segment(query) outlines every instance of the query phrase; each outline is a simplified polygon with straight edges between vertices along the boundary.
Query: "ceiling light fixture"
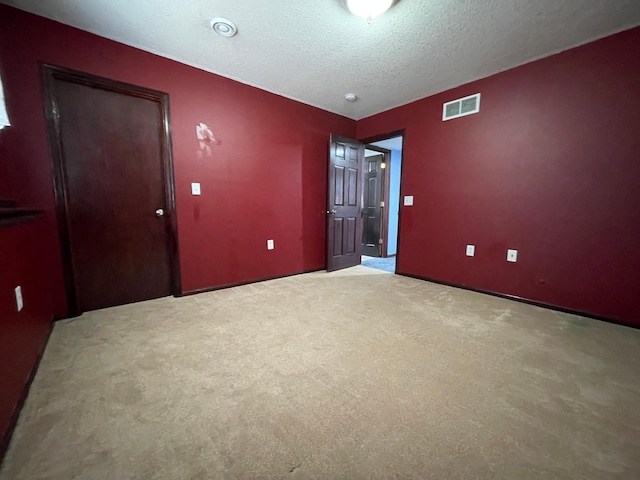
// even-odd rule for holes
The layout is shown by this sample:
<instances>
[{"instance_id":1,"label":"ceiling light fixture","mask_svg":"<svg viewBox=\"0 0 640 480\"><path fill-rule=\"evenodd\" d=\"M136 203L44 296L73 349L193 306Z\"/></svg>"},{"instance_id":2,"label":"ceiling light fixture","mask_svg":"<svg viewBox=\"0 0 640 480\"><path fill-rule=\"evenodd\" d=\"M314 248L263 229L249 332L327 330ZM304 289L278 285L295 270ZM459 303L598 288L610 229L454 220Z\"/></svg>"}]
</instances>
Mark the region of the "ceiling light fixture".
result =
<instances>
[{"instance_id":1,"label":"ceiling light fixture","mask_svg":"<svg viewBox=\"0 0 640 480\"><path fill-rule=\"evenodd\" d=\"M347 6L352 13L365 19L370 20L384 13L391 7L393 0L347 0Z\"/></svg>"},{"instance_id":2,"label":"ceiling light fixture","mask_svg":"<svg viewBox=\"0 0 640 480\"><path fill-rule=\"evenodd\" d=\"M345 100L349 102L355 102L358 98L356 94L353 93L349 93L345 95Z\"/></svg>"},{"instance_id":3,"label":"ceiling light fixture","mask_svg":"<svg viewBox=\"0 0 640 480\"><path fill-rule=\"evenodd\" d=\"M214 31L222 36L227 37L233 37L237 32L237 28L235 24L229 20L225 18L214 18L211 22L211 27Z\"/></svg>"}]
</instances>

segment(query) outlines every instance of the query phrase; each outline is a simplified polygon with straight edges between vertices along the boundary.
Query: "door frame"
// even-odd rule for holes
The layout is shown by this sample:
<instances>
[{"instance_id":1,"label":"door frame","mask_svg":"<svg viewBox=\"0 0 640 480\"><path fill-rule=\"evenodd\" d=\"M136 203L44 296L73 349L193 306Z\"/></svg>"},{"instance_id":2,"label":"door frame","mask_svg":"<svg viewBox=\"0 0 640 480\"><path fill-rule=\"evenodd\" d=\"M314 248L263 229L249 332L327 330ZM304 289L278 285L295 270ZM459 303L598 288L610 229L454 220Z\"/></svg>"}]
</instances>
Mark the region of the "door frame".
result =
<instances>
[{"instance_id":1,"label":"door frame","mask_svg":"<svg viewBox=\"0 0 640 480\"><path fill-rule=\"evenodd\" d=\"M398 268L401 249L401 230L403 211L404 178L406 134L404 129L399 129L390 132L363 138L364 139L357 139L366 146L372 143L397 137L402 137L402 158L400 174L399 205L397 243L396 254L395 273L399 274L399 268ZM390 174L390 163L389 165L389 176Z\"/></svg>"},{"instance_id":2,"label":"door frame","mask_svg":"<svg viewBox=\"0 0 640 480\"><path fill-rule=\"evenodd\" d=\"M57 221L64 280L67 299L68 317L74 317L81 314L78 298L78 292L72 260L72 252L69 232L67 187L65 180L64 147L62 140L59 110L55 90L55 80L61 80L153 101L160 105L162 118L161 141L165 198L165 210L169 218L167 233L169 240L171 283L171 289L174 296L181 296L181 283L177 229L175 187L169 105L169 95L163 92L86 73L53 65L42 63L41 68L45 117L48 133L53 175L53 183L55 199L55 210Z\"/></svg>"},{"instance_id":3,"label":"door frame","mask_svg":"<svg viewBox=\"0 0 640 480\"><path fill-rule=\"evenodd\" d=\"M390 185L391 151L387 149L373 145L365 144L365 150L369 150L376 151L383 154L383 163L385 163L383 178L382 200L384 203L384 207L382 207L382 213L381 220L382 224L381 233L381 237L383 241L380 258L388 258L388 250L387 246L388 242L389 200L388 202L389 196Z\"/></svg>"}]
</instances>

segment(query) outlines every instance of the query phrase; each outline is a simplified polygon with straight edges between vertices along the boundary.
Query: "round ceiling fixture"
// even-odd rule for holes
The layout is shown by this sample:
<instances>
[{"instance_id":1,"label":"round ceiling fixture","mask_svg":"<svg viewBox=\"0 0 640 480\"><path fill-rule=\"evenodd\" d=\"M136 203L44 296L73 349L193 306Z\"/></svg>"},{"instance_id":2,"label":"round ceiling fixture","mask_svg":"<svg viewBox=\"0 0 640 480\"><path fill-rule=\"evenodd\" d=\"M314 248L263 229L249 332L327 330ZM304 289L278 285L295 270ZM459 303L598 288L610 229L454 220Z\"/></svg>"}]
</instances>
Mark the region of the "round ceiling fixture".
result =
<instances>
[{"instance_id":1,"label":"round ceiling fixture","mask_svg":"<svg viewBox=\"0 0 640 480\"><path fill-rule=\"evenodd\" d=\"M356 94L353 93L349 93L345 95L345 100L349 102L355 102L358 98Z\"/></svg>"},{"instance_id":2,"label":"round ceiling fixture","mask_svg":"<svg viewBox=\"0 0 640 480\"><path fill-rule=\"evenodd\" d=\"M391 7L393 0L347 0L347 6L352 13L365 19L370 20L384 13Z\"/></svg>"},{"instance_id":3,"label":"round ceiling fixture","mask_svg":"<svg viewBox=\"0 0 640 480\"><path fill-rule=\"evenodd\" d=\"M235 24L229 20L225 18L214 18L211 22L211 27L214 31L222 36L227 37L233 37L237 32L237 28Z\"/></svg>"}]
</instances>

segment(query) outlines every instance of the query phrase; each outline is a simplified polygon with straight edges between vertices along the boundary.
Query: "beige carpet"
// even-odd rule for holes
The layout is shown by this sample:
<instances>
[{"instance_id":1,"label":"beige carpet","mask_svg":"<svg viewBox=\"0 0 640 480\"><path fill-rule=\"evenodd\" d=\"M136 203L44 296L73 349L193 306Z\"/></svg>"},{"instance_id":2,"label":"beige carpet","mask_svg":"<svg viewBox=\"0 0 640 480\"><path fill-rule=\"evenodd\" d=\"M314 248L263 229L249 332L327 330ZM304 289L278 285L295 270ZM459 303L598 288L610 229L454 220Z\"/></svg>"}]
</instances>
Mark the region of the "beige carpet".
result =
<instances>
[{"instance_id":1,"label":"beige carpet","mask_svg":"<svg viewBox=\"0 0 640 480\"><path fill-rule=\"evenodd\" d=\"M640 331L359 267L344 272L308 274L178 299L169 298L94 312L56 325L0 475L0 479L297 479L626 479L640 479Z\"/></svg>"}]
</instances>

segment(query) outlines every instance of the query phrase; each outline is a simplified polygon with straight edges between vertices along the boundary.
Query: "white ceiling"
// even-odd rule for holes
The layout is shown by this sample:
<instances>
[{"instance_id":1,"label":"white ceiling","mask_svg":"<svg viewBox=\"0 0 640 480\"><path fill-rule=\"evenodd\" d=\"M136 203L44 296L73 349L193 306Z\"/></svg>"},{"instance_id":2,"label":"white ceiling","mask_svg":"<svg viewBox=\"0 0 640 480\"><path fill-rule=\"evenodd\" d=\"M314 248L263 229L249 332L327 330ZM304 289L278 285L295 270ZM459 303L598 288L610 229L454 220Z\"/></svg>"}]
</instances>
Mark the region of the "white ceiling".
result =
<instances>
[{"instance_id":1,"label":"white ceiling","mask_svg":"<svg viewBox=\"0 0 640 480\"><path fill-rule=\"evenodd\" d=\"M403 136L399 136L388 139L376 142L371 143L370 145L376 146L390 150L394 150L401 151L403 148Z\"/></svg>"},{"instance_id":2,"label":"white ceiling","mask_svg":"<svg viewBox=\"0 0 640 480\"><path fill-rule=\"evenodd\" d=\"M387 13L370 23L350 14L340 0L1 0L5 3L102 36L355 119L359 119L590 41L640 24L640 0L400 0ZM227 17L237 24L240 33L231 39L218 36L209 27L210 19L220 16ZM343 95L349 92L355 92L360 98L355 104L346 102Z\"/></svg>"},{"instance_id":3,"label":"white ceiling","mask_svg":"<svg viewBox=\"0 0 640 480\"><path fill-rule=\"evenodd\" d=\"M393 137L385 140L374 142L366 145L370 145L390 150L403 151L403 139L402 135L397 137ZM373 156L381 153L374 150L370 150L365 148L365 157Z\"/></svg>"}]
</instances>

